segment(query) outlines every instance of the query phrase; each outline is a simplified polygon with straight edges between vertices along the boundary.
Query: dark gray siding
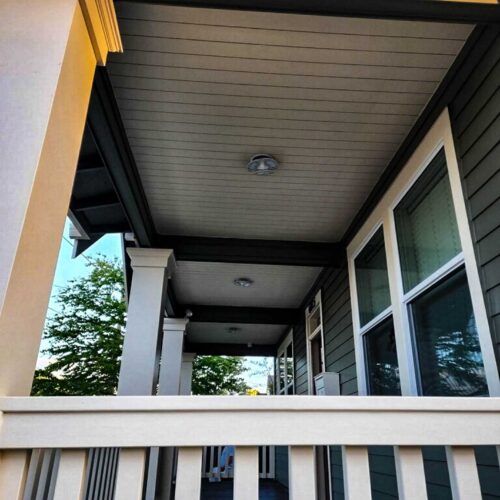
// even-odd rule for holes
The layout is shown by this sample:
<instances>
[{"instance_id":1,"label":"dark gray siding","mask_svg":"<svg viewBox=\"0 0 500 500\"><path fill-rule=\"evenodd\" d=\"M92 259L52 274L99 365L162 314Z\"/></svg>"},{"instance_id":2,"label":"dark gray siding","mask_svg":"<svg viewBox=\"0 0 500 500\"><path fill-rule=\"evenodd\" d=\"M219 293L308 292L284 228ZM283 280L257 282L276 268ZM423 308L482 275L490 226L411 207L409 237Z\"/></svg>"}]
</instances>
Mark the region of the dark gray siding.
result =
<instances>
[{"instance_id":1,"label":"dark gray siding","mask_svg":"<svg viewBox=\"0 0 500 500\"><path fill-rule=\"evenodd\" d=\"M482 284L485 296L492 334L496 348L497 360L500 360L500 34L476 65L458 93L449 106L463 186Z\"/></svg>"}]
</instances>

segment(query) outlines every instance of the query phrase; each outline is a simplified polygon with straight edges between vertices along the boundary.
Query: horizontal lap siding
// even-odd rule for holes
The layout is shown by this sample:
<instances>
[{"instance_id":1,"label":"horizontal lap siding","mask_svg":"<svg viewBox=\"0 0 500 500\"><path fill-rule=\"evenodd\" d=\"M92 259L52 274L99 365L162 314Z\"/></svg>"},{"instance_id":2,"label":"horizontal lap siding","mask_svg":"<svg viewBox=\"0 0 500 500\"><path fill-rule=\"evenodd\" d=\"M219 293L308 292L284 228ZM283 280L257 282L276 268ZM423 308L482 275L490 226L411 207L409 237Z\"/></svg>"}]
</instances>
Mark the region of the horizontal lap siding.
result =
<instances>
[{"instance_id":1,"label":"horizontal lap siding","mask_svg":"<svg viewBox=\"0 0 500 500\"><path fill-rule=\"evenodd\" d=\"M478 62L458 94L449 106L457 152L472 235L493 338L498 361L500 357L500 34L482 58Z\"/></svg>"}]
</instances>

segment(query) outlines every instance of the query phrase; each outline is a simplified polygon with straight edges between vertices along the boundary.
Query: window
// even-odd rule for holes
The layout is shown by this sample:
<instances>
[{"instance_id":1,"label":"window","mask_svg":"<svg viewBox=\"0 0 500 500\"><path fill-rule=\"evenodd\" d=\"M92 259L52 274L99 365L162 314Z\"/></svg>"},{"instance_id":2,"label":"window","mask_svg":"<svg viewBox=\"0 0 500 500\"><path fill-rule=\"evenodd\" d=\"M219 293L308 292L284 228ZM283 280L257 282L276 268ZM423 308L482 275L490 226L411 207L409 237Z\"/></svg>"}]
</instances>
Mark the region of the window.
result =
<instances>
[{"instance_id":1,"label":"window","mask_svg":"<svg viewBox=\"0 0 500 500\"><path fill-rule=\"evenodd\" d=\"M319 374L326 371L325 361L324 344L322 317L321 291L318 291L314 299L307 308L305 313L306 335L306 339L308 366L308 372L309 394L315 394L314 377Z\"/></svg>"},{"instance_id":2,"label":"window","mask_svg":"<svg viewBox=\"0 0 500 500\"><path fill-rule=\"evenodd\" d=\"M444 151L441 149L395 209L394 214L404 293L404 302L412 329L420 390L425 395L458 396L487 395L485 375L469 290L463 264L463 260Z\"/></svg>"},{"instance_id":3,"label":"window","mask_svg":"<svg viewBox=\"0 0 500 500\"><path fill-rule=\"evenodd\" d=\"M355 260L356 278L360 319L361 326L363 326L373 319L380 313L390 306L389 284L387 270L387 264L384 245L384 241L382 227L375 234L361 252Z\"/></svg>"},{"instance_id":4,"label":"window","mask_svg":"<svg viewBox=\"0 0 500 500\"><path fill-rule=\"evenodd\" d=\"M442 148L408 193L398 205L394 212L404 290L406 293L461 252L458 229L453 204L444 153Z\"/></svg>"},{"instance_id":5,"label":"window","mask_svg":"<svg viewBox=\"0 0 500 500\"><path fill-rule=\"evenodd\" d=\"M464 269L460 270L422 294L410 304L413 326L417 347L418 364L423 395L432 396L446 395L461 396L477 396L488 395L482 359L470 294Z\"/></svg>"},{"instance_id":6,"label":"window","mask_svg":"<svg viewBox=\"0 0 500 500\"><path fill-rule=\"evenodd\" d=\"M369 394L378 395L400 395L399 376L395 338L391 310L388 274L383 232L381 226L371 238L354 260L358 308L365 353L367 386Z\"/></svg>"},{"instance_id":7,"label":"window","mask_svg":"<svg viewBox=\"0 0 500 500\"><path fill-rule=\"evenodd\" d=\"M373 395L400 395L401 393L394 331L392 317L384 321L373 328L369 333L364 335L369 393Z\"/></svg>"},{"instance_id":8,"label":"window","mask_svg":"<svg viewBox=\"0 0 500 500\"><path fill-rule=\"evenodd\" d=\"M479 396L500 393L500 384L493 345L471 236L448 112L444 110L420 143L347 247L350 291L359 394L393 394L439 396Z\"/></svg>"},{"instance_id":9,"label":"window","mask_svg":"<svg viewBox=\"0 0 500 500\"><path fill-rule=\"evenodd\" d=\"M293 332L291 330L278 349L276 361L276 385L275 390L277 395L290 395L294 394L294 373L293 350Z\"/></svg>"}]
</instances>

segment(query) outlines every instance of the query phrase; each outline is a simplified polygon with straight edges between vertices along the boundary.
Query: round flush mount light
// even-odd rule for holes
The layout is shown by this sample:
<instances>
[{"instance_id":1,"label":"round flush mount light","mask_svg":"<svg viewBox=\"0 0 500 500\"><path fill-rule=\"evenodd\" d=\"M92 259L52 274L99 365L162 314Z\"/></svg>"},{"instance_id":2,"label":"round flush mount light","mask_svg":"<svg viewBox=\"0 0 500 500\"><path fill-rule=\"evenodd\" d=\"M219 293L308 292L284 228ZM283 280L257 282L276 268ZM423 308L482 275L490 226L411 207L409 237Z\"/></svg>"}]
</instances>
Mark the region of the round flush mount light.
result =
<instances>
[{"instance_id":1,"label":"round flush mount light","mask_svg":"<svg viewBox=\"0 0 500 500\"><path fill-rule=\"evenodd\" d=\"M279 164L277 160L270 155L266 154L257 154L252 157L247 165L248 171L257 175L269 175L273 173L278 168Z\"/></svg>"},{"instance_id":2,"label":"round flush mount light","mask_svg":"<svg viewBox=\"0 0 500 500\"><path fill-rule=\"evenodd\" d=\"M241 331L241 328L232 326L232 327L227 328L227 331L231 334L235 334Z\"/></svg>"},{"instance_id":3,"label":"round flush mount light","mask_svg":"<svg viewBox=\"0 0 500 500\"><path fill-rule=\"evenodd\" d=\"M253 283L253 281L251 279L243 277L239 278L238 278L233 281L234 285L238 286L239 287L246 288L250 287Z\"/></svg>"}]
</instances>

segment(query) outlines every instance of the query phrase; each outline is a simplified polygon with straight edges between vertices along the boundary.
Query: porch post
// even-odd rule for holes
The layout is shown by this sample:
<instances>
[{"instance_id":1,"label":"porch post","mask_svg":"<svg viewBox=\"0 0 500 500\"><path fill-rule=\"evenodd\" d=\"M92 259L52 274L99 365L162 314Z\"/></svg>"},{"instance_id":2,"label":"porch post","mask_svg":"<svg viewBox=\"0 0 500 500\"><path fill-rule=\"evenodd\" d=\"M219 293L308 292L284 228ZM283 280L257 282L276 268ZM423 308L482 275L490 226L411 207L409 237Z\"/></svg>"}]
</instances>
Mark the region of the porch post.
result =
<instances>
[{"instance_id":1,"label":"porch post","mask_svg":"<svg viewBox=\"0 0 500 500\"><path fill-rule=\"evenodd\" d=\"M0 247L0 396L29 396L65 219L68 209L96 64L105 64L108 51L121 51L121 43L112 0L3 0L0 4L1 33L0 38L0 107L2 118L0 126L0 214L2 225L2 243Z\"/></svg>"},{"instance_id":2,"label":"porch post","mask_svg":"<svg viewBox=\"0 0 500 500\"><path fill-rule=\"evenodd\" d=\"M179 395L191 395L192 385L192 380L193 362L196 355L195 353L183 353L181 372L180 390Z\"/></svg>"},{"instance_id":3,"label":"porch post","mask_svg":"<svg viewBox=\"0 0 500 500\"><path fill-rule=\"evenodd\" d=\"M152 395L156 387L158 370L160 339L160 329L165 307L167 281L169 272L174 262L173 251L168 249L129 248L128 253L131 259L133 273L126 328L118 386L118 395Z\"/></svg>"},{"instance_id":4,"label":"porch post","mask_svg":"<svg viewBox=\"0 0 500 500\"><path fill-rule=\"evenodd\" d=\"M163 326L163 338L159 382L159 395L179 395L181 388L181 376L183 361L183 350L184 338L188 319L165 318ZM158 471L160 475L159 481L160 487L160 494L159 498L162 500L169 500L171 496L171 488L173 476L173 470L175 459L175 452L174 448L164 448L159 450L159 462Z\"/></svg>"}]
</instances>

